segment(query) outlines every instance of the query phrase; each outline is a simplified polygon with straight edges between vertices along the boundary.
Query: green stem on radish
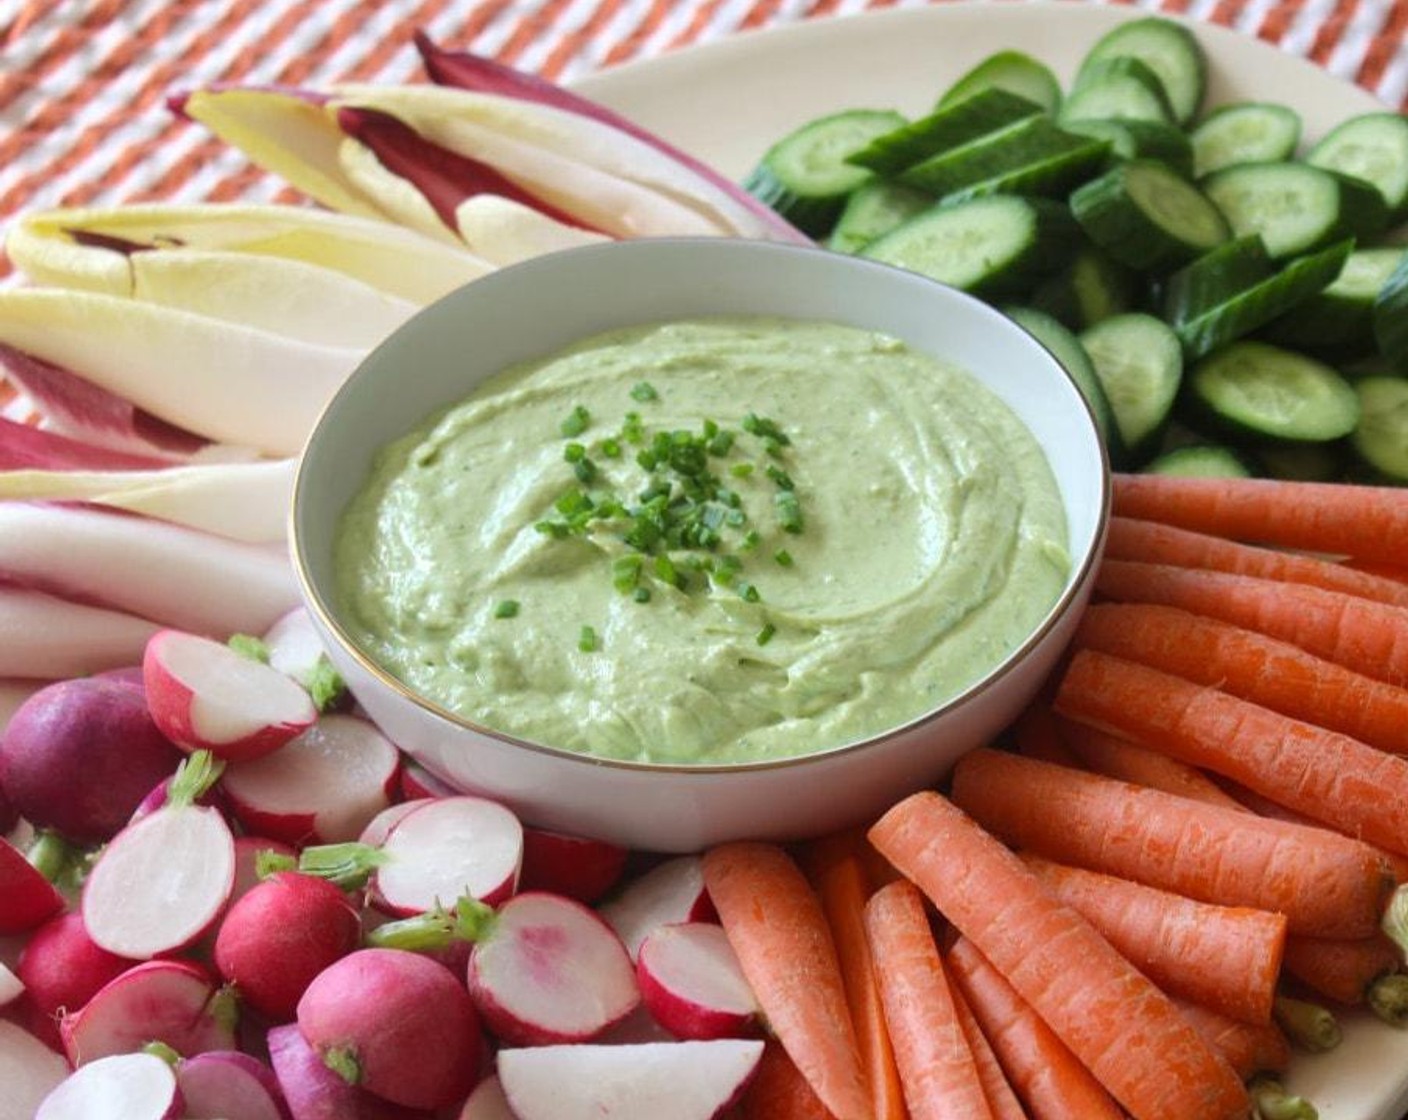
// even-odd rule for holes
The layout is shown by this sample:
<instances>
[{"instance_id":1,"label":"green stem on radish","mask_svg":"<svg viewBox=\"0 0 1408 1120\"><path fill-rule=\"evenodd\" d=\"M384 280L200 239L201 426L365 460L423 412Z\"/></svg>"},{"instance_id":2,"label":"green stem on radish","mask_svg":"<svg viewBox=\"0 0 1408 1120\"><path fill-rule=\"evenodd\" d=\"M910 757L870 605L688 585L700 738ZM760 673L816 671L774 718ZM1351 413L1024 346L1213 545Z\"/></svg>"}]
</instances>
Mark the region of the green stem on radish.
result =
<instances>
[{"instance_id":1,"label":"green stem on radish","mask_svg":"<svg viewBox=\"0 0 1408 1120\"><path fill-rule=\"evenodd\" d=\"M1396 888L1385 909L1381 921L1381 930L1408 956L1408 884Z\"/></svg>"},{"instance_id":2,"label":"green stem on radish","mask_svg":"<svg viewBox=\"0 0 1408 1120\"><path fill-rule=\"evenodd\" d=\"M1391 973L1380 977L1373 981L1366 992L1366 999L1371 1009L1379 1018L1393 1026L1402 1026L1408 1023L1408 974L1398 973Z\"/></svg>"},{"instance_id":3,"label":"green stem on radish","mask_svg":"<svg viewBox=\"0 0 1408 1120\"><path fill-rule=\"evenodd\" d=\"M1340 1045L1342 1033L1339 1023L1331 1011L1320 1005L1286 996L1277 996L1274 1006L1274 1018L1295 1045L1311 1053L1324 1053Z\"/></svg>"},{"instance_id":4,"label":"green stem on radish","mask_svg":"<svg viewBox=\"0 0 1408 1120\"><path fill-rule=\"evenodd\" d=\"M189 755L179 766L171 782L167 795L167 806L171 808L189 807L208 792L220 778L225 768L225 763L206 750L197 750Z\"/></svg>"},{"instance_id":5,"label":"green stem on radish","mask_svg":"<svg viewBox=\"0 0 1408 1120\"><path fill-rule=\"evenodd\" d=\"M57 886L62 885L61 880L65 880L74 864L81 856L81 852L57 833L47 829L40 831L26 853L26 860L46 879Z\"/></svg>"},{"instance_id":6,"label":"green stem on radish","mask_svg":"<svg viewBox=\"0 0 1408 1120\"><path fill-rule=\"evenodd\" d=\"M300 680L309 693L315 705L320 712L325 712L339 700L345 691L345 682L325 654L320 654L315 664Z\"/></svg>"},{"instance_id":7,"label":"green stem on radish","mask_svg":"<svg viewBox=\"0 0 1408 1120\"><path fill-rule=\"evenodd\" d=\"M297 870L326 880L346 891L363 888L373 872L388 861L388 857L377 848L358 842L346 842L313 846L303 849L297 864Z\"/></svg>"},{"instance_id":8,"label":"green stem on radish","mask_svg":"<svg viewBox=\"0 0 1408 1120\"><path fill-rule=\"evenodd\" d=\"M241 1007L236 989L232 984L226 984L220 988L210 1000L206 1010L210 1018L221 1027L231 1032L235 1031L239 1025Z\"/></svg>"},{"instance_id":9,"label":"green stem on radish","mask_svg":"<svg viewBox=\"0 0 1408 1120\"><path fill-rule=\"evenodd\" d=\"M182 1059L181 1053L162 1041L151 1041L142 1047L142 1052L159 1058L168 1064L173 1069L177 1068Z\"/></svg>"},{"instance_id":10,"label":"green stem on radish","mask_svg":"<svg viewBox=\"0 0 1408 1120\"><path fill-rule=\"evenodd\" d=\"M1260 1075L1249 1083L1248 1088L1253 1098L1254 1114L1260 1120L1318 1120L1318 1112L1314 1105L1304 1098L1289 1093L1277 1078L1269 1075Z\"/></svg>"},{"instance_id":11,"label":"green stem on radish","mask_svg":"<svg viewBox=\"0 0 1408 1120\"><path fill-rule=\"evenodd\" d=\"M298 857L271 849L261 849L255 855L255 871L258 878L262 881L279 872L295 872L299 870Z\"/></svg>"},{"instance_id":12,"label":"green stem on radish","mask_svg":"<svg viewBox=\"0 0 1408 1120\"><path fill-rule=\"evenodd\" d=\"M362 1072L360 1065L351 1051L343 1048L331 1048L322 1053L322 1060L327 1067L350 1085L356 1086L361 1082Z\"/></svg>"},{"instance_id":13,"label":"green stem on radish","mask_svg":"<svg viewBox=\"0 0 1408 1120\"><path fill-rule=\"evenodd\" d=\"M236 633L229 638L226 643L232 650L254 661L264 664L270 664L270 650L266 643L257 636L243 633Z\"/></svg>"},{"instance_id":14,"label":"green stem on radish","mask_svg":"<svg viewBox=\"0 0 1408 1120\"><path fill-rule=\"evenodd\" d=\"M380 948L393 948L416 952L438 952L461 940L475 942L484 939L492 929L496 915L492 907L469 896L463 896L456 903L452 912L439 905L419 915L383 924L368 934L366 940L369 945Z\"/></svg>"}]
</instances>

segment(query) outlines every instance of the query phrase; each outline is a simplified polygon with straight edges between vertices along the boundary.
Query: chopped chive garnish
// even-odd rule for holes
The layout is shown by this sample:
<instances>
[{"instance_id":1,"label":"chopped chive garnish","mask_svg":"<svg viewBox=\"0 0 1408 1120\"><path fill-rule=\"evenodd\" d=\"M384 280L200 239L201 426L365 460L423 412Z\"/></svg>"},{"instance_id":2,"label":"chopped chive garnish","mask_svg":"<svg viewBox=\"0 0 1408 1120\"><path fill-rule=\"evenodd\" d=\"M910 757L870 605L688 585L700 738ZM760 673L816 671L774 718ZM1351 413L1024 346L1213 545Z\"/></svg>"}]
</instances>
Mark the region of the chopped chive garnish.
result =
<instances>
[{"instance_id":1,"label":"chopped chive garnish","mask_svg":"<svg viewBox=\"0 0 1408 1120\"><path fill-rule=\"evenodd\" d=\"M559 522L548 520L540 520L534 524L534 529L541 534L557 539L564 539L568 534L568 527L565 522Z\"/></svg>"},{"instance_id":2,"label":"chopped chive garnish","mask_svg":"<svg viewBox=\"0 0 1408 1120\"><path fill-rule=\"evenodd\" d=\"M744 462L741 462L730 465L730 474L735 477L740 478L744 478L749 476L754 472L754 467L752 463Z\"/></svg>"},{"instance_id":3,"label":"chopped chive garnish","mask_svg":"<svg viewBox=\"0 0 1408 1120\"><path fill-rule=\"evenodd\" d=\"M581 652L595 652L598 647L598 639L594 628L588 625L583 625L579 631L578 648Z\"/></svg>"},{"instance_id":4,"label":"chopped chive garnish","mask_svg":"<svg viewBox=\"0 0 1408 1120\"><path fill-rule=\"evenodd\" d=\"M637 588L643 564L643 558L638 554L629 554L624 556L617 557L613 562L613 583L616 589L623 593L629 592Z\"/></svg>"},{"instance_id":5,"label":"chopped chive garnish","mask_svg":"<svg viewBox=\"0 0 1408 1120\"><path fill-rule=\"evenodd\" d=\"M760 536L756 530L750 530L745 535L739 545L740 551L749 552L756 550L761 542Z\"/></svg>"},{"instance_id":6,"label":"chopped chive garnish","mask_svg":"<svg viewBox=\"0 0 1408 1120\"><path fill-rule=\"evenodd\" d=\"M751 412L743 419L742 426L745 431L767 441L772 441L781 447L790 444L790 439L773 420L765 417L760 417Z\"/></svg>"},{"instance_id":7,"label":"chopped chive garnish","mask_svg":"<svg viewBox=\"0 0 1408 1120\"><path fill-rule=\"evenodd\" d=\"M652 401L658 399L658 394L656 390L649 382L642 381L634 385L630 391L630 395L634 400L642 402Z\"/></svg>"},{"instance_id":8,"label":"chopped chive garnish","mask_svg":"<svg viewBox=\"0 0 1408 1120\"><path fill-rule=\"evenodd\" d=\"M784 470L770 463L766 468L766 475L781 489L790 491L795 489L795 485L789 474Z\"/></svg>"},{"instance_id":9,"label":"chopped chive garnish","mask_svg":"<svg viewBox=\"0 0 1408 1120\"><path fill-rule=\"evenodd\" d=\"M737 581L736 588L739 597L748 602L755 603L761 601L761 596L755 585L747 581Z\"/></svg>"},{"instance_id":10,"label":"chopped chive garnish","mask_svg":"<svg viewBox=\"0 0 1408 1120\"><path fill-rule=\"evenodd\" d=\"M793 556L785 549L778 549L774 554L774 559L777 564L784 567L791 567L794 563Z\"/></svg>"},{"instance_id":11,"label":"chopped chive garnish","mask_svg":"<svg viewBox=\"0 0 1408 1120\"><path fill-rule=\"evenodd\" d=\"M597 473L596 467L590 459L583 459L573 464L573 469L575 477L584 484L588 484L595 480Z\"/></svg>"},{"instance_id":12,"label":"chopped chive garnish","mask_svg":"<svg viewBox=\"0 0 1408 1120\"><path fill-rule=\"evenodd\" d=\"M630 444L641 444L644 440L644 430L642 420L639 413L632 411L626 413L621 432L621 438Z\"/></svg>"},{"instance_id":13,"label":"chopped chive garnish","mask_svg":"<svg viewBox=\"0 0 1408 1120\"><path fill-rule=\"evenodd\" d=\"M775 439L771 438L764 440L764 450L770 457L777 458L781 458L781 449L786 444Z\"/></svg>"},{"instance_id":14,"label":"chopped chive garnish","mask_svg":"<svg viewBox=\"0 0 1408 1120\"><path fill-rule=\"evenodd\" d=\"M649 588L644 586L638 586L635 590L632 597L638 603L648 603L651 599L651 592Z\"/></svg>"},{"instance_id":15,"label":"chopped chive garnish","mask_svg":"<svg viewBox=\"0 0 1408 1120\"><path fill-rule=\"evenodd\" d=\"M564 460L569 463L576 463L582 461L586 455L586 447L582 444L578 442L569 442L564 445L563 454Z\"/></svg>"},{"instance_id":16,"label":"chopped chive garnish","mask_svg":"<svg viewBox=\"0 0 1408 1120\"><path fill-rule=\"evenodd\" d=\"M493 613L495 618L500 619L509 619L518 615L520 607L519 601L511 599L504 599L495 604Z\"/></svg>"},{"instance_id":17,"label":"chopped chive garnish","mask_svg":"<svg viewBox=\"0 0 1408 1120\"><path fill-rule=\"evenodd\" d=\"M759 646L766 645L772 639L776 632L776 627L769 621L757 632L756 641Z\"/></svg>"},{"instance_id":18,"label":"chopped chive garnish","mask_svg":"<svg viewBox=\"0 0 1408 1120\"><path fill-rule=\"evenodd\" d=\"M803 522L800 504L794 492L790 490L781 490L774 497L774 503L780 527L786 532L793 534L801 534L803 527Z\"/></svg>"},{"instance_id":19,"label":"chopped chive garnish","mask_svg":"<svg viewBox=\"0 0 1408 1120\"><path fill-rule=\"evenodd\" d=\"M576 405L569 416L561 422L560 429L561 435L566 438L572 438L582 434L590 424L590 415L587 409L581 405Z\"/></svg>"},{"instance_id":20,"label":"chopped chive garnish","mask_svg":"<svg viewBox=\"0 0 1408 1120\"><path fill-rule=\"evenodd\" d=\"M619 441L613 438L608 438L603 440L600 447L600 451L603 457L610 458L620 458L622 451Z\"/></svg>"},{"instance_id":21,"label":"chopped chive garnish","mask_svg":"<svg viewBox=\"0 0 1408 1120\"><path fill-rule=\"evenodd\" d=\"M732 431L725 429L719 431L709 438L707 448L710 455L717 457L726 456L733 446L735 436Z\"/></svg>"}]
</instances>

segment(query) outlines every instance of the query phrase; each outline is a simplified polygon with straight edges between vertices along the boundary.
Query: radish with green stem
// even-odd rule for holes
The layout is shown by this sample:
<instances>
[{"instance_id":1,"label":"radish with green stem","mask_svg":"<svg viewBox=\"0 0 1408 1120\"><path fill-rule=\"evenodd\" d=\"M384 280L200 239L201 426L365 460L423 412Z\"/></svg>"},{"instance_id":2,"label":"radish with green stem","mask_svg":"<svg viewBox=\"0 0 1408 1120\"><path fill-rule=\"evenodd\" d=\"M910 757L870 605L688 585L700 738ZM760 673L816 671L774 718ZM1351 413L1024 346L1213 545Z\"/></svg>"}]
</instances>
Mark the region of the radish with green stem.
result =
<instances>
[{"instance_id":1,"label":"radish with green stem","mask_svg":"<svg viewBox=\"0 0 1408 1120\"><path fill-rule=\"evenodd\" d=\"M640 945L648 934L661 926L680 922L712 920L717 917L704 885L701 860L696 855L676 857L660 864L628 884L620 894L600 907L600 914L621 938L633 960L637 957Z\"/></svg>"},{"instance_id":2,"label":"radish with green stem","mask_svg":"<svg viewBox=\"0 0 1408 1120\"><path fill-rule=\"evenodd\" d=\"M270 1060L285 1101L293 1120L428 1120L428 1114L393 1104L350 1084L328 1067L304 1037L295 1023L269 1029L267 1039Z\"/></svg>"},{"instance_id":3,"label":"radish with green stem","mask_svg":"<svg viewBox=\"0 0 1408 1120\"><path fill-rule=\"evenodd\" d=\"M0 838L0 935L23 933L36 928L64 909L65 901L53 884L25 858L24 854L6 840Z\"/></svg>"},{"instance_id":4,"label":"radish with green stem","mask_svg":"<svg viewBox=\"0 0 1408 1120\"><path fill-rule=\"evenodd\" d=\"M389 806L377 814L364 828L357 838L357 843L378 849L384 844L392 829L408 814L437 799L430 797L421 797L415 799L399 802Z\"/></svg>"},{"instance_id":5,"label":"radish with green stem","mask_svg":"<svg viewBox=\"0 0 1408 1120\"><path fill-rule=\"evenodd\" d=\"M201 938L217 921L233 890L235 867L234 837L220 812L195 802L219 778L222 765L206 752L196 752L183 762L169 790L167 804L122 830L106 847L87 877L80 903L84 922L94 942L117 955L144 960L183 948Z\"/></svg>"},{"instance_id":6,"label":"radish with green stem","mask_svg":"<svg viewBox=\"0 0 1408 1120\"><path fill-rule=\"evenodd\" d=\"M371 885L375 905L401 917L418 914L466 894L491 905L508 897L517 889L523 850L523 828L512 812L496 802L470 795L434 800L406 815L391 829L382 847Z\"/></svg>"},{"instance_id":7,"label":"radish with green stem","mask_svg":"<svg viewBox=\"0 0 1408 1120\"><path fill-rule=\"evenodd\" d=\"M0 1117L4 1120L31 1120L41 1101L70 1074L70 1067L64 1058L19 1025L0 1018L0 1096Z\"/></svg>"},{"instance_id":8,"label":"radish with green stem","mask_svg":"<svg viewBox=\"0 0 1408 1120\"><path fill-rule=\"evenodd\" d=\"M276 1077L271 1068L248 1054L238 1051L211 1051L181 1060L176 1067L177 1084L184 1102L184 1120L291 1120Z\"/></svg>"},{"instance_id":9,"label":"radish with green stem","mask_svg":"<svg viewBox=\"0 0 1408 1120\"><path fill-rule=\"evenodd\" d=\"M59 913L31 934L17 962L16 971L27 992L27 1001L34 1015L32 1026L36 1033L57 1049L63 1048L57 1024L62 1012L78 1012L108 983L139 963L112 953L97 945L88 934L80 912Z\"/></svg>"},{"instance_id":10,"label":"radish with green stem","mask_svg":"<svg viewBox=\"0 0 1408 1120\"><path fill-rule=\"evenodd\" d=\"M591 904L604 897L621 879L629 853L624 847L599 840L525 826L521 880L521 889L546 891L567 896Z\"/></svg>"},{"instance_id":11,"label":"radish with green stem","mask_svg":"<svg viewBox=\"0 0 1408 1120\"><path fill-rule=\"evenodd\" d=\"M156 1055L137 1052L110 1056L77 1069L46 1096L34 1114L34 1120L176 1120L183 1115L183 1104L171 1065Z\"/></svg>"},{"instance_id":12,"label":"radish with green stem","mask_svg":"<svg viewBox=\"0 0 1408 1120\"><path fill-rule=\"evenodd\" d=\"M249 835L240 835L235 838L235 854L236 862L235 879L228 906L233 907L241 898L260 883L265 877L260 865L262 859L267 859L266 852L296 862L297 852L291 845L265 837Z\"/></svg>"},{"instance_id":13,"label":"radish with green stem","mask_svg":"<svg viewBox=\"0 0 1408 1120\"><path fill-rule=\"evenodd\" d=\"M637 975L643 1001L654 1018L675 1036L684 1039L707 1039L750 1035L758 1014L758 1003L721 926L709 923L680 923L661 926L643 940L637 958Z\"/></svg>"},{"instance_id":14,"label":"radish with green stem","mask_svg":"<svg viewBox=\"0 0 1408 1120\"><path fill-rule=\"evenodd\" d=\"M336 706L346 694L345 684L329 660L322 642L306 609L299 606L280 617L263 636L270 666L292 678L305 688L321 712Z\"/></svg>"}]
</instances>

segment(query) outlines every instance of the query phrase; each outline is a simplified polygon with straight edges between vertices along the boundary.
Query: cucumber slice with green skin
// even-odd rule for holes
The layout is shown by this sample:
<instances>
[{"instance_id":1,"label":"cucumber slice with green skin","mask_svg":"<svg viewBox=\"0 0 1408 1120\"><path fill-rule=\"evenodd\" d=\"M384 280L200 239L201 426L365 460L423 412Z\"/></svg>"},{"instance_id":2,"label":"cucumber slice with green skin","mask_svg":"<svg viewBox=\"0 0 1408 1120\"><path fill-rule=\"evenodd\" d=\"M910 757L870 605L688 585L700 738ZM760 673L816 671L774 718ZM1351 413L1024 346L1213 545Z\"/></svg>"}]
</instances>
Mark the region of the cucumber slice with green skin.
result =
<instances>
[{"instance_id":1,"label":"cucumber slice with green skin","mask_svg":"<svg viewBox=\"0 0 1408 1120\"><path fill-rule=\"evenodd\" d=\"M899 125L872 137L845 157L848 163L883 176L893 176L934 155L958 147L1042 112L1041 105L1002 89L993 88L980 91L964 100L945 105L919 120Z\"/></svg>"},{"instance_id":2,"label":"cucumber slice with green skin","mask_svg":"<svg viewBox=\"0 0 1408 1120\"><path fill-rule=\"evenodd\" d=\"M1185 178L1191 178L1193 170L1193 151L1188 135L1174 125L1159 121L1129 119L1125 120L1081 120L1065 122L1063 126L1066 130L1106 141L1110 144L1112 156L1121 161L1144 160L1157 160Z\"/></svg>"},{"instance_id":3,"label":"cucumber slice with green skin","mask_svg":"<svg viewBox=\"0 0 1408 1120\"><path fill-rule=\"evenodd\" d=\"M1155 273L1186 263L1228 240L1231 230L1221 212L1193 184L1157 161L1133 161L1116 167L1074 191L1069 198L1073 214L1090 239L1113 258L1133 268Z\"/></svg>"},{"instance_id":4,"label":"cucumber slice with green skin","mask_svg":"<svg viewBox=\"0 0 1408 1120\"><path fill-rule=\"evenodd\" d=\"M1103 163L1109 147L1103 142L1066 132L1040 114L913 165L898 176L902 183L930 193L942 199L962 191L974 196L998 193L1064 195L1073 185L1082 181Z\"/></svg>"},{"instance_id":5,"label":"cucumber slice with green skin","mask_svg":"<svg viewBox=\"0 0 1408 1120\"><path fill-rule=\"evenodd\" d=\"M1325 442L1339 439L1353 432L1359 420L1359 403L1353 387L1333 367L1301 353L1257 341L1242 340L1211 353L1192 367L1188 380L1190 396L1202 413L1222 428L1250 438L1283 441Z\"/></svg>"},{"instance_id":6,"label":"cucumber slice with green skin","mask_svg":"<svg viewBox=\"0 0 1408 1120\"><path fill-rule=\"evenodd\" d=\"M931 208L866 247L860 255L914 271L975 294L989 296L1020 292L1069 253L1080 235L1065 206L1048 200L1011 195L994 195Z\"/></svg>"},{"instance_id":7,"label":"cucumber slice with green skin","mask_svg":"<svg viewBox=\"0 0 1408 1120\"><path fill-rule=\"evenodd\" d=\"M1089 356L1075 334L1053 317L1037 309L1019 306L1003 308L1005 314L1029 333L1048 350L1066 370L1086 400L1112 460L1123 460L1123 452L1110 403Z\"/></svg>"},{"instance_id":8,"label":"cucumber slice with green skin","mask_svg":"<svg viewBox=\"0 0 1408 1120\"><path fill-rule=\"evenodd\" d=\"M1175 114L1155 71L1137 58L1110 58L1083 69L1072 91L1064 101L1059 117L1063 124L1079 120L1151 120L1176 124Z\"/></svg>"},{"instance_id":9,"label":"cucumber slice with green skin","mask_svg":"<svg viewBox=\"0 0 1408 1120\"><path fill-rule=\"evenodd\" d=\"M743 183L743 188L812 237L820 237L829 232L840 213L848 196L872 177L868 171L848 163L846 158L873 138L904 124L904 116L889 110L850 110L810 121L773 145Z\"/></svg>"},{"instance_id":10,"label":"cucumber slice with green skin","mask_svg":"<svg viewBox=\"0 0 1408 1120\"><path fill-rule=\"evenodd\" d=\"M1110 317L1080 334L1079 341L1089 356L1113 412L1116 428L1132 459L1144 458L1153 450L1171 414L1183 375L1183 357L1179 341L1168 325L1152 315L1136 312Z\"/></svg>"},{"instance_id":11,"label":"cucumber slice with green skin","mask_svg":"<svg viewBox=\"0 0 1408 1120\"><path fill-rule=\"evenodd\" d=\"M1314 251L1345 237L1371 237L1387 227L1387 209L1378 191L1362 182L1308 164L1292 162L1240 164L1209 175L1201 184L1208 197L1223 213L1237 236L1259 234L1272 258L1286 258Z\"/></svg>"},{"instance_id":12,"label":"cucumber slice with green skin","mask_svg":"<svg viewBox=\"0 0 1408 1120\"><path fill-rule=\"evenodd\" d=\"M1236 164L1283 161L1292 158L1299 143L1303 126L1300 116L1287 106L1266 102L1241 102L1224 106L1212 113L1192 131L1190 138L1193 155L1193 175L1198 178Z\"/></svg>"},{"instance_id":13,"label":"cucumber slice with green skin","mask_svg":"<svg viewBox=\"0 0 1408 1120\"><path fill-rule=\"evenodd\" d=\"M1356 387L1360 410L1360 421L1351 437L1351 445L1358 456L1384 479L1399 484L1408 484L1408 377L1372 377L1360 381Z\"/></svg>"},{"instance_id":14,"label":"cucumber slice with green skin","mask_svg":"<svg viewBox=\"0 0 1408 1120\"><path fill-rule=\"evenodd\" d=\"M1313 147L1305 159L1311 164L1365 181L1374 186L1383 197L1394 221L1408 216L1408 119L1393 112L1375 112L1354 117L1338 126Z\"/></svg>"},{"instance_id":15,"label":"cucumber slice with green skin","mask_svg":"<svg viewBox=\"0 0 1408 1120\"><path fill-rule=\"evenodd\" d=\"M1049 113L1055 113L1061 104L1062 92L1059 82L1046 65L1020 51L1004 50L987 57L958 79L940 98L937 106L942 107L964 99L984 90L995 88L1018 95L1040 106Z\"/></svg>"},{"instance_id":16,"label":"cucumber slice with green skin","mask_svg":"<svg viewBox=\"0 0 1408 1120\"><path fill-rule=\"evenodd\" d=\"M1253 472L1243 456L1229 448L1214 444L1193 444L1174 449L1159 455L1143 468L1146 473L1190 477L1241 478L1250 477Z\"/></svg>"},{"instance_id":17,"label":"cucumber slice with green skin","mask_svg":"<svg viewBox=\"0 0 1408 1120\"><path fill-rule=\"evenodd\" d=\"M1378 299L1396 270L1408 255L1408 250L1396 247L1358 250L1351 253L1339 275L1332 284L1288 314L1269 324L1261 334L1266 341L1348 361L1375 353L1374 314Z\"/></svg>"},{"instance_id":18,"label":"cucumber slice with green skin","mask_svg":"<svg viewBox=\"0 0 1408 1120\"><path fill-rule=\"evenodd\" d=\"M1062 272L1039 285L1031 298L1036 308L1052 316L1073 331L1081 331L1111 316L1138 309L1142 301L1143 283L1133 271L1115 261L1098 249L1088 244L1076 252L1070 263Z\"/></svg>"},{"instance_id":19,"label":"cucumber slice with green skin","mask_svg":"<svg viewBox=\"0 0 1408 1120\"><path fill-rule=\"evenodd\" d=\"M851 254L857 253L867 245L935 204L934 198L927 194L888 180L877 180L864 185L850 195L828 241L828 247L836 251Z\"/></svg>"},{"instance_id":20,"label":"cucumber slice with green skin","mask_svg":"<svg viewBox=\"0 0 1408 1120\"><path fill-rule=\"evenodd\" d=\"M1081 84L1090 70L1111 59L1132 58L1144 63L1158 78L1177 123L1185 125L1194 118L1202 102L1206 87L1207 62L1205 53L1191 30L1180 23L1160 17L1146 17L1120 24L1098 40L1088 53L1077 76L1077 85Z\"/></svg>"},{"instance_id":21,"label":"cucumber slice with green skin","mask_svg":"<svg viewBox=\"0 0 1408 1120\"><path fill-rule=\"evenodd\" d=\"M1376 298L1372 314L1373 337L1379 354L1394 365L1408 365L1408 257L1404 257L1397 265Z\"/></svg>"}]
</instances>

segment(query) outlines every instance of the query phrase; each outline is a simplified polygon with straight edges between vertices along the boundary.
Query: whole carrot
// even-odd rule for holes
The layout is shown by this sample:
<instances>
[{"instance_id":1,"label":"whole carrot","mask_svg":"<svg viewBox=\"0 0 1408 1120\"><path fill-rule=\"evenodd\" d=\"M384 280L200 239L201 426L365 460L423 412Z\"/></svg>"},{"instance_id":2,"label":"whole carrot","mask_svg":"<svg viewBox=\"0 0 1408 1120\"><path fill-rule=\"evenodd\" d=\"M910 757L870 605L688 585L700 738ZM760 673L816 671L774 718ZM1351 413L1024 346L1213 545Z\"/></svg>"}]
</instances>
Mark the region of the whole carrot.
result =
<instances>
[{"instance_id":1,"label":"whole carrot","mask_svg":"<svg viewBox=\"0 0 1408 1120\"><path fill-rule=\"evenodd\" d=\"M820 902L797 865L779 846L758 842L730 842L711 849L703 857L704 882L728 939L774 1033L816 1094L838 1120L868 1120L873 1115L835 948Z\"/></svg>"},{"instance_id":2,"label":"whole carrot","mask_svg":"<svg viewBox=\"0 0 1408 1120\"><path fill-rule=\"evenodd\" d=\"M1057 696L1057 709L1066 717L1111 731L1191 765L1208 769L1348 834L1399 852L1408 853L1408 759L1383 752L1348 737L1277 713L1213 689L1135 663L1090 650L1080 650L1070 663Z\"/></svg>"},{"instance_id":3,"label":"whole carrot","mask_svg":"<svg viewBox=\"0 0 1408 1120\"><path fill-rule=\"evenodd\" d=\"M1065 738L1078 765L1095 773L1215 805L1240 809L1239 804L1204 773L1196 768L1095 728L1062 720L1068 728Z\"/></svg>"},{"instance_id":4,"label":"whole carrot","mask_svg":"<svg viewBox=\"0 0 1408 1120\"><path fill-rule=\"evenodd\" d=\"M1116 952L1086 920L1051 896L1021 859L940 794L924 792L910 796L892 808L870 829L871 840L939 909L1047 1023L1114 1098L1138 1120L1196 1115L1207 1120L1247 1116L1250 1101L1231 1069L1206 1046L1159 989Z\"/></svg>"},{"instance_id":5,"label":"whole carrot","mask_svg":"<svg viewBox=\"0 0 1408 1120\"><path fill-rule=\"evenodd\" d=\"M757 1067L734 1111L730 1115L736 1120L834 1120L832 1114L822 1103L781 1045L776 1040L768 1039Z\"/></svg>"},{"instance_id":6,"label":"whole carrot","mask_svg":"<svg viewBox=\"0 0 1408 1120\"><path fill-rule=\"evenodd\" d=\"M1288 642L1174 607L1147 603L1104 603L1090 607L1082 617L1075 639L1076 645L1121 657L1203 684L1210 685L1275 711L1343 733L1384 750L1408 755L1408 691L1310 653Z\"/></svg>"},{"instance_id":7,"label":"whole carrot","mask_svg":"<svg viewBox=\"0 0 1408 1120\"><path fill-rule=\"evenodd\" d=\"M900 880L881 889L865 904L865 927L909 1114L916 1120L993 1120L970 1047L954 1008L953 999L920 893L912 884Z\"/></svg>"},{"instance_id":8,"label":"whole carrot","mask_svg":"<svg viewBox=\"0 0 1408 1120\"><path fill-rule=\"evenodd\" d=\"M1398 563L1408 554L1408 491L1396 488L1257 479L1223 479L1121 474L1113 478L1113 508L1115 515L1159 521L1210 534L1321 553Z\"/></svg>"},{"instance_id":9,"label":"whole carrot","mask_svg":"<svg viewBox=\"0 0 1408 1120\"><path fill-rule=\"evenodd\" d=\"M1351 940L1313 938L1296 936L1287 940L1284 962L1285 970L1317 994L1346 1005L1358 1005L1366 1002L1375 980L1398 971L1402 958L1397 946L1385 936L1379 935L1373 937Z\"/></svg>"},{"instance_id":10,"label":"whole carrot","mask_svg":"<svg viewBox=\"0 0 1408 1120\"><path fill-rule=\"evenodd\" d=\"M1260 1073L1285 1071L1291 1062L1291 1045L1277 1023L1253 1024L1227 1016L1174 995L1175 1006L1211 1047L1223 1057L1245 1082Z\"/></svg>"},{"instance_id":11,"label":"whole carrot","mask_svg":"<svg viewBox=\"0 0 1408 1120\"><path fill-rule=\"evenodd\" d=\"M953 802L1007 842L1060 862L1112 874L1207 902L1285 913L1289 930L1321 936L1364 937L1373 933L1393 881L1374 848L1327 830L1297 825L1210 805L1104 777L982 748L963 756L953 772Z\"/></svg>"},{"instance_id":12,"label":"whole carrot","mask_svg":"<svg viewBox=\"0 0 1408 1120\"><path fill-rule=\"evenodd\" d=\"M994 1120L1029 1120L1016 1094L989 1041L970 1006L962 988L955 979L950 988L956 1014L969 1045Z\"/></svg>"}]
</instances>

